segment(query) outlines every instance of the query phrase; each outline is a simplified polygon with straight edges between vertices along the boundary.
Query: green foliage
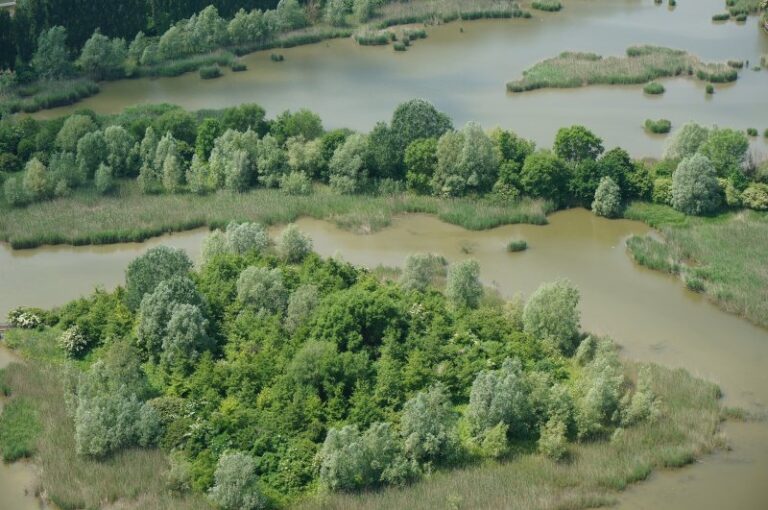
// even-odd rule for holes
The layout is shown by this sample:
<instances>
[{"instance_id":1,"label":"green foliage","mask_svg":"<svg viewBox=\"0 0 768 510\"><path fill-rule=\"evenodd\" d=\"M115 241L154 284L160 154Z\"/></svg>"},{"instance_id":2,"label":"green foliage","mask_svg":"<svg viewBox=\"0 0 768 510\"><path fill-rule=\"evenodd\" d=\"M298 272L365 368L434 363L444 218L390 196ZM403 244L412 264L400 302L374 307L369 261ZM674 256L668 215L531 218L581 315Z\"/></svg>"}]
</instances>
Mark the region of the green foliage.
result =
<instances>
[{"instance_id":1,"label":"green foliage","mask_svg":"<svg viewBox=\"0 0 768 510\"><path fill-rule=\"evenodd\" d=\"M286 174L280 179L280 189L289 195L300 196L306 196L311 194L313 190L312 182L308 175L302 172L298 172L294 171Z\"/></svg>"},{"instance_id":2,"label":"green foliage","mask_svg":"<svg viewBox=\"0 0 768 510\"><path fill-rule=\"evenodd\" d=\"M644 86L643 90L646 94L653 95L658 95L662 94L666 91L664 87L661 83L655 82L651 82Z\"/></svg>"},{"instance_id":3,"label":"green foliage","mask_svg":"<svg viewBox=\"0 0 768 510\"><path fill-rule=\"evenodd\" d=\"M304 284L293 291L289 297L284 325L288 332L294 332L302 325L307 324L319 303L320 297L319 289L313 284Z\"/></svg>"},{"instance_id":4,"label":"green foliage","mask_svg":"<svg viewBox=\"0 0 768 510\"><path fill-rule=\"evenodd\" d=\"M545 425L541 431L538 443L539 451L553 460L558 461L563 459L567 453L567 444L566 427L563 422L553 417Z\"/></svg>"},{"instance_id":5,"label":"green foliage","mask_svg":"<svg viewBox=\"0 0 768 510\"><path fill-rule=\"evenodd\" d=\"M477 307L483 295L483 287L479 279L480 271L480 267L478 262L474 260L467 260L453 264L448 268L446 288L446 297L453 307L460 309Z\"/></svg>"},{"instance_id":6,"label":"green foliage","mask_svg":"<svg viewBox=\"0 0 768 510\"><path fill-rule=\"evenodd\" d=\"M706 128L694 123L686 123L669 138L666 143L664 153L664 159L671 160L681 160L688 157L693 156L706 141L709 135L709 130Z\"/></svg>"},{"instance_id":7,"label":"green foliage","mask_svg":"<svg viewBox=\"0 0 768 510\"><path fill-rule=\"evenodd\" d=\"M0 454L4 462L12 462L21 458L30 457L35 453L37 437L41 430L38 412L33 403L27 399L21 398L15 398L5 405L0 416Z\"/></svg>"},{"instance_id":8,"label":"green foliage","mask_svg":"<svg viewBox=\"0 0 768 510\"><path fill-rule=\"evenodd\" d=\"M227 250L232 253L241 255L251 252L263 252L270 244L270 240L266 230L261 224L248 222L242 223L230 222L226 228L225 237L225 245Z\"/></svg>"},{"instance_id":9,"label":"green foliage","mask_svg":"<svg viewBox=\"0 0 768 510\"><path fill-rule=\"evenodd\" d=\"M682 160L673 175L672 190L672 204L675 209L690 215L704 215L713 213L718 209L721 203L721 194L719 184L717 180L715 167L707 157L700 154L695 155Z\"/></svg>"},{"instance_id":10,"label":"green foliage","mask_svg":"<svg viewBox=\"0 0 768 510\"><path fill-rule=\"evenodd\" d=\"M716 129L711 130L706 141L699 147L698 152L709 159L716 171L718 176L726 177L736 174L740 174L749 148L749 141L743 132L730 129Z\"/></svg>"},{"instance_id":11,"label":"green foliage","mask_svg":"<svg viewBox=\"0 0 768 510\"><path fill-rule=\"evenodd\" d=\"M604 149L602 140L586 128L578 125L567 128L561 128L557 133L553 147L553 151L559 158L572 163L577 163L586 160L595 160L603 153Z\"/></svg>"},{"instance_id":12,"label":"green foliage","mask_svg":"<svg viewBox=\"0 0 768 510\"><path fill-rule=\"evenodd\" d=\"M69 54L67 47L67 32L65 28L61 26L54 26L42 32L41 32L37 41L37 46L31 61L31 65L37 75L44 79L57 79L66 76L70 71L71 66Z\"/></svg>"},{"instance_id":13,"label":"green foliage","mask_svg":"<svg viewBox=\"0 0 768 510\"><path fill-rule=\"evenodd\" d=\"M529 385L522 371L519 359L506 359L499 370L487 370L480 373L472 384L466 416L470 424L473 436L478 439L484 438L484 434L492 429L500 423L508 427L508 437L517 438L524 438L529 432L528 428L532 420L532 411L528 397Z\"/></svg>"},{"instance_id":14,"label":"green foliage","mask_svg":"<svg viewBox=\"0 0 768 510\"><path fill-rule=\"evenodd\" d=\"M149 250L144 254L131 262L126 270L125 301L129 308L136 310L145 295L153 292L161 282L175 276L183 276L188 272L192 265L191 261L183 250L163 246L159 246Z\"/></svg>"},{"instance_id":15,"label":"green foliage","mask_svg":"<svg viewBox=\"0 0 768 510\"><path fill-rule=\"evenodd\" d=\"M270 270L265 268L251 266L242 271L237 281L237 297L245 305L257 311L265 310L270 313L274 313L283 310L286 304L288 296L284 284L282 271L278 268Z\"/></svg>"},{"instance_id":16,"label":"green foliage","mask_svg":"<svg viewBox=\"0 0 768 510\"><path fill-rule=\"evenodd\" d=\"M266 507L266 501L257 484L257 465L252 456L241 452L229 452L223 454L218 461L214 475L215 482L210 491L210 498L216 505L224 510L258 510Z\"/></svg>"},{"instance_id":17,"label":"green foliage","mask_svg":"<svg viewBox=\"0 0 768 510\"><path fill-rule=\"evenodd\" d=\"M592 204L592 210L596 215L610 218L614 218L620 216L622 211L621 190L611 177L606 176L602 178L596 191L594 200Z\"/></svg>"},{"instance_id":18,"label":"green foliage","mask_svg":"<svg viewBox=\"0 0 768 510\"><path fill-rule=\"evenodd\" d=\"M480 126L470 122L460 132L448 132L441 137L437 145L437 164L432 180L432 187L435 194L450 196L460 196L470 193L483 193L489 191L496 181L499 163L497 152L490 138L485 134Z\"/></svg>"},{"instance_id":19,"label":"green foliage","mask_svg":"<svg viewBox=\"0 0 768 510\"><path fill-rule=\"evenodd\" d=\"M421 392L406 402L403 408L400 424L400 431L404 441L404 453L411 459L419 463L430 462L437 462L449 458L456 447L456 441L454 423L456 418L454 414L449 396L443 386L434 386L425 392Z\"/></svg>"},{"instance_id":20,"label":"green foliage","mask_svg":"<svg viewBox=\"0 0 768 510\"><path fill-rule=\"evenodd\" d=\"M299 230L295 224L290 224L284 229L279 238L277 245L278 251L283 259L289 263L299 263L312 252L312 242L311 238Z\"/></svg>"},{"instance_id":21,"label":"green foliage","mask_svg":"<svg viewBox=\"0 0 768 510\"><path fill-rule=\"evenodd\" d=\"M411 254L406 258L402 274L400 280L400 284L403 289L412 290L425 291L433 282L437 276L445 273L444 267L446 262L442 257L431 254Z\"/></svg>"},{"instance_id":22,"label":"green foliage","mask_svg":"<svg viewBox=\"0 0 768 510\"><path fill-rule=\"evenodd\" d=\"M762 183L755 183L748 186L741 194L741 201L745 207L759 211L764 211L768 210L768 184Z\"/></svg>"},{"instance_id":23,"label":"green foliage","mask_svg":"<svg viewBox=\"0 0 768 510\"><path fill-rule=\"evenodd\" d=\"M95 174L94 182L96 190L99 194L106 195L114 190L115 186L112 167L106 165L102 163L99 166Z\"/></svg>"},{"instance_id":24,"label":"green foliage","mask_svg":"<svg viewBox=\"0 0 768 510\"><path fill-rule=\"evenodd\" d=\"M111 40L106 36L101 34L97 29L84 45L76 64L84 72L95 80L122 78L125 73L124 66L128 51L125 40L118 38Z\"/></svg>"},{"instance_id":25,"label":"green foliage","mask_svg":"<svg viewBox=\"0 0 768 510\"><path fill-rule=\"evenodd\" d=\"M528 246L527 241L515 239L510 241L507 245L507 251L512 253L519 252L527 250Z\"/></svg>"},{"instance_id":26,"label":"green foliage","mask_svg":"<svg viewBox=\"0 0 768 510\"><path fill-rule=\"evenodd\" d=\"M579 292L569 280L560 280L556 282L541 285L531 296L525 306L523 317L524 328L526 333L536 338L550 342L562 352L567 354L575 349L580 329L580 313L578 309L580 298Z\"/></svg>"},{"instance_id":27,"label":"green foliage","mask_svg":"<svg viewBox=\"0 0 768 510\"><path fill-rule=\"evenodd\" d=\"M368 143L364 135L355 134L348 137L335 151L329 163L330 185L337 192L343 194L353 194L361 191L365 185L368 177Z\"/></svg>"},{"instance_id":28,"label":"green foliage","mask_svg":"<svg viewBox=\"0 0 768 510\"><path fill-rule=\"evenodd\" d=\"M520 180L522 188L529 196L551 200L557 204L563 204L567 201L568 189L568 169L564 162L552 153L544 151L538 151L527 157L522 168Z\"/></svg>"},{"instance_id":29,"label":"green foliage","mask_svg":"<svg viewBox=\"0 0 768 510\"><path fill-rule=\"evenodd\" d=\"M671 131L672 125L671 121L665 119L661 119L657 120L647 119L645 122L644 126L647 131L654 134L666 134Z\"/></svg>"}]
</instances>

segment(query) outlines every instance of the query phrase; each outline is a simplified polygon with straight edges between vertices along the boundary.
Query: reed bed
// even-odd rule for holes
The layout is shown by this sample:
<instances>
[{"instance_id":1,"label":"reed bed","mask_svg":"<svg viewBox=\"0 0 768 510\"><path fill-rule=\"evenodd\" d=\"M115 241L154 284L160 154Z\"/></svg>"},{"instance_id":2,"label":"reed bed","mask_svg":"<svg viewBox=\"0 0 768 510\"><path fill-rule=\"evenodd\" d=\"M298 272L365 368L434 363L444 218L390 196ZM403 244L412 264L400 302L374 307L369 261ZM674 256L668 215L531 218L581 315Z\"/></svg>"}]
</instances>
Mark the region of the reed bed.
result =
<instances>
[{"instance_id":1,"label":"reed bed","mask_svg":"<svg viewBox=\"0 0 768 510\"><path fill-rule=\"evenodd\" d=\"M735 81L738 76L736 70L723 63L705 63L684 51L654 46L636 46L628 49L625 57L604 57L593 53L565 52L556 57L542 61L525 71L522 80L508 82L507 89L511 92L521 92L544 88L572 88L598 84L609 85L624 85L648 83L658 78L691 75L700 80L718 82Z\"/></svg>"},{"instance_id":2,"label":"reed bed","mask_svg":"<svg viewBox=\"0 0 768 510\"><path fill-rule=\"evenodd\" d=\"M275 189L258 189L241 195L222 191L205 197L188 194L164 195L142 195L135 182L124 182L113 196L98 196L94 190L80 190L72 197L34 204L22 209L11 209L0 205L0 239L7 241L15 248L31 248L46 244L65 244L78 245L141 241L164 233L188 230L201 227L220 228L232 221L257 221L267 225L289 223L302 216L333 221L342 228L362 233L376 231L389 225L394 215L413 212L434 214L444 221L477 231L511 223L544 224L552 206L548 202L525 200L499 204L480 199L450 199L402 194L388 196L366 195L337 195L323 188L309 196L290 196Z\"/></svg>"},{"instance_id":3,"label":"reed bed","mask_svg":"<svg viewBox=\"0 0 768 510\"><path fill-rule=\"evenodd\" d=\"M702 291L722 309L742 316L756 324L768 328L768 273L765 262L765 255L768 251L768 213L752 211L725 214L714 218L690 218L680 221L675 212L669 213L667 207L646 204L641 207L633 203L624 215L632 219L641 219L660 229L662 240L645 237L630 239L628 243L629 252L638 263L657 270L680 274L688 286L697 291Z\"/></svg>"}]
</instances>

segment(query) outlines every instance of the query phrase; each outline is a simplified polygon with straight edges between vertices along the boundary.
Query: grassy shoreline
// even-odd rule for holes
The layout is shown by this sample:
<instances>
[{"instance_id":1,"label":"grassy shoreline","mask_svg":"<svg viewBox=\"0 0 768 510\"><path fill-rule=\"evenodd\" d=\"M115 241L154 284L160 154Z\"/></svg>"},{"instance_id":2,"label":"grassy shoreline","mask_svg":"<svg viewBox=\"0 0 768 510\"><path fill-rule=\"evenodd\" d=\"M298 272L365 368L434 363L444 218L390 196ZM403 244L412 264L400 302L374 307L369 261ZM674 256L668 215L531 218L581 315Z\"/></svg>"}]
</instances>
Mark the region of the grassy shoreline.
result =
<instances>
[{"instance_id":1,"label":"grassy shoreline","mask_svg":"<svg viewBox=\"0 0 768 510\"><path fill-rule=\"evenodd\" d=\"M22 209L0 208L0 240L8 242L15 249L32 248L44 245L64 244L79 245L142 241L159 235L202 227L220 228L232 221L256 221L266 225L289 223L302 216L332 221L341 228L361 233L373 232L389 225L393 215L411 212L435 214L442 220L472 230L482 230L513 223L546 224L546 214L553 210L548 202L524 200L503 205L471 198L450 199L402 194L387 196L355 195L339 195L322 188L311 196L291 196L274 189L257 189L241 194L221 192L203 196L189 194L142 195L135 182L125 182L114 196L100 196L91 190L78 191L72 197L34 204Z\"/></svg>"},{"instance_id":2,"label":"grassy shoreline","mask_svg":"<svg viewBox=\"0 0 768 510\"><path fill-rule=\"evenodd\" d=\"M687 217L669 207L649 204L632 204L625 213L626 218L645 222L660 231L662 240L647 236L635 236L628 241L628 251L635 261L644 266L680 277L689 289L703 293L720 308L743 317L759 326L768 327L768 273L765 262L765 255L768 251L768 213L749 211L727 213L711 218Z\"/></svg>"},{"instance_id":3,"label":"grassy shoreline","mask_svg":"<svg viewBox=\"0 0 768 510\"><path fill-rule=\"evenodd\" d=\"M662 411L659 419L624 429L610 440L573 444L570 461L556 464L542 455L521 453L504 462L489 462L457 470L436 472L422 481L405 487L349 494L311 494L296 507L304 509L434 508L435 501L442 501L449 508L508 507L513 501L516 508L562 508L579 509L614 503L618 494L630 484L647 479L653 470L682 467L725 446L719 428L725 414L720 405L720 391L716 385L698 379L681 369L674 370L652 365L654 392L661 398ZM116 454L106 462L90 460L75 454L72 420L66 410L62 380L66 371L63 355L55 346L56 329L40 331L13 331L8 336L8 345L24 357L25 365L13 364L5 370L4 379L14 398L24 398L33 402L40 417L41 431L37 438L36 461L41 468L41 487L47 498L64 510L85 507L100 508L107 501L109 508L134 509L180 508L185 509L210 508L208 501L199 494L178 495L169 491L165 483L169 465L166 453L157 449L133 449ZM629 378L634 378L640 365L626 361L625 369Z\"/></svg>"}]
</instances>

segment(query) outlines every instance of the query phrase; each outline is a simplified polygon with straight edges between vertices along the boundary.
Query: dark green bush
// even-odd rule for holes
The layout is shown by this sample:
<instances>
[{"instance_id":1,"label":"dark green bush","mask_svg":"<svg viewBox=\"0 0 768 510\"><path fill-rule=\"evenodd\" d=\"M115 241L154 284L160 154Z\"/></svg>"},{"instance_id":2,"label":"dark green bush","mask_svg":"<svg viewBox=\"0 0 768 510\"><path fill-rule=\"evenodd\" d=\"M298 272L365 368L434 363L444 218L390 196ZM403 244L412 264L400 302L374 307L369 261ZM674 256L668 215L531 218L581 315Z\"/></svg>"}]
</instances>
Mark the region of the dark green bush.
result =
<instances>
[{"instance_id":1,"label":"dark green bush","mask_svg":"<svg viewBox=\"0 0 768 510\"><path fill-rule=\"evenodd\" d=\"M507 252L519 252L524 251L528 248L528 244L525 240L513 239L507 245Z\"/></svg>"},{"instance_id":2,"label":"dark green bush","mask_svg":"<svg viewBox=\"0 0 768 510\"><path fill-rule=\"evenodd\" d=\"M753 137L757 137L758 135L758 130L755 128L748 128L746 131L748 136Z\"/></svg>"},{"instance_id":3,"label":"dark green bush","mask_svg":"<svg viewBox=\"0 0 768 510\"><path fill-rule=\"evenodd\" d=\"M666 134L670 132L672 126L671 121L665 119L661 119L657 120L647 119L645 122L645 129L649 132L656 134Z\"/></svg>"},{"instance_id":4,"label":"dark green bush","mask_svg":"<svg viewBox=\"0 0 768 510\"><path fill-rule=\"evenodd\" d=\"M231 69L234 72L242 72L247 70L247 66L245 64L241 63L234 63L236 64L232 64Z\"/></svg>"},{"instance_id":5,"label":"dark green bush","mask_svg":"<svg viewBox=\"0 0 768 510\"><path fill-rule=\"evenodd\" d=\"M657 82L651 82L644 86L643 90L646 94L653 95L659 95L664 93L665 89L663 85Z\"/></svg>"},{"instance_id":6,"label":"dark green bush","mask_svg":"<svg viewBox=\"0 0 768 510\"><path fill-rule=\"evenodd\" d=\"M213 65L211 66L204 66L199 69L199 74L202 79L214 79L222 76L221 68L217 65Z\"/></svg>"},{"instance_id":7,"label":"dark green bush","mask_svg":"<svg viewBox=\"0 0 768 510\"><path fill-rule=\"evenodd\" d=\"M278 54L272 53L270 56L270 60L273 62L280 62L284 61L284 57L282 54Z\"/></svg>"},{"instance_id":8,"label":"dark green bush","mask_svg":"<svg viewBox=\"0 0 768 510\"><path fill-rule=\"evenodd\" d=\"M729 13L719 13L721 14L716 14L712 16L712 20L716 22L725 21L729 20L731 16Z\"/></svg>"},{"instance_id":9,"label":"dark green bush","mask_svg":"<svg viewBox=\"0 0 768 510\"><path fill-rule=\"evenodd\" d=\"M556 0L541 0L539 1L534 1L531 5L532 8L537 10L549 12L556 12L562 10L562 5L560 1Z\"/></svg>"}]
</instances>

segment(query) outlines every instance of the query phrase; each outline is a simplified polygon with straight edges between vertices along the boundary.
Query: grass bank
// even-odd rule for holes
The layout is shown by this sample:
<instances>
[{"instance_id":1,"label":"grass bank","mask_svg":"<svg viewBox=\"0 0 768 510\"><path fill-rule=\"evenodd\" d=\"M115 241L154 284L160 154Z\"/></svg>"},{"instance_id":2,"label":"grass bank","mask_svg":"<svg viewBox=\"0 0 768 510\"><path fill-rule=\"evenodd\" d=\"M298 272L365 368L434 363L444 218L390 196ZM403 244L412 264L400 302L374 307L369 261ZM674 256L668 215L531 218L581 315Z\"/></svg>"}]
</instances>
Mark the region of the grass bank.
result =
<instances>
[{"instance_id":1,"label":"grass bank","mask_svg":"<svg viewBox=\"0 0 768 510\"><path fill-rule=\"evenodd\" d=\"M453 508L580 509L615 504L617 493L632 483L646 479L654 469L683 466L723 445L718 430L720 420L719 391L716 386L693 377L685 371L653 366L653 391L661 398L663 409L661 419L622 430L609 441L573 445L569 461L557 464L540 455L519 455L506 462L435 474L420 483L404 488L354 494L335 494L307 501L299 507L303 510L364 510L402 508L414 509ZM634 372L637 365L629 363L627 369Z\"/></svg>"},{"instance_id":2,"label":"grass bank","mask_svg":"<svg viewBox=\"0 0 768 510\"><path fill-rule=\"evenodd\" d=\"M702 81L723 82L735 81L738 75L736 71L725 63L705 63L684 51L654 46L635 46L628 49L625 57L604 57L593 53L565 52L556 57L538 63L524 72L521 80L509 82L506 89L511 92L521 92L545 88L573 88L591 85L625 85L646 83L658 78L691 75Z\"/></svg>"},{"instance_id":3,"label":"grass bank","mask_svg":"<svg viewBox=\"0 0 768 510\"><path fill-rule=\"evenodd\" d=\"M553 208L546 202L525 200L503 204L472 198L450 199L402 194L387 196L355 195L337 195L321 187L311 196L290 196L278 190L258 189L242 194L223 192L202 196L188 194L142 195L135 182L123 182L116 195L104 197L89 189L78 191L72 197L34 204L24 208L11 208L0 206L0 239L8 242L15 248L30 248L46 244L67 244L78 245L141 241L160 234L207 226L213 228L223 227L231 221L256 221L266 225L289 223L302 216L332 221L341 228L361 233L373 232L389 225L394 215L411 212L435 214L442 220L472 230L483 230L505 224L520 223L546 224L546 215Z\"/></svg>"},{"instance_id":4,"label":"grass bank","mask_svg":"<svg viewBox=\"0 0 768 510\"><path fill-rule=\"evenodd\" d=\"M312 495L297 506L305 510L326 509L431 508L561 508L578 509L610 504L615 501L616 495L630 484L647 478L654 469L685 466L701 456L723 446L724 441L718 432L723 413L719 402L720 392L717 386L695 378L683 370L672 370L652 365L652 390L660 399L661 406L658 418L629 427L602 441L570 444L568 460L558 464L539 454L523 452L502 463L488 462L458 470L440 471L411 486L354 494ZM73 422L66 408L63 382L67 368L62 352L55 345L58 329L42 331L16 330L7 334L7 343L24 357L25 365L11 365L5 370L4 379L13 395L33 403L40 422L36 443L36 461L41 469L40 486L48 498L64 510L79 508L141 509L196 509L211 508L202 495L176 495L167 489L168 461L163 451L135 449L120 452L100 462L75 455ZM625 369L630 380L635 380L640 365L626 362Z\"/></svg>"},{"instance_id":5,"label":"grass bank","mask_svg":"<svg viewBox=\"0 0 768 510\"><path fill-rule=\"evenodd\" d=\"M32 403L40 425L39 433L35 435L36 449L35 460L41 471L40 484L46 497L62 510L71 510L83 508L105 508L126 510L141 509L158 510L171 508L185 510L210 509L207 499L199 495L176 496L168 491L166 482L169 465L166 454L158 450L146 450L136 449L120 452L105 461L96 461L76 455L73 421L67 412L63 384L65 366L55 345L55 330L42 331L13 331L8 333L8 345L20 349L25 358L25 365L13 364L6 368L4 378L15 398Z\"/></svg>"},{"instance_id":6,"label":"grass bank","mask_svg":"<svg viewBox=\"0 0 768 510\"><path fill-rule=\"evenodd\" d=\"M765 261L768 250L768 213L749 211L725 214L711 218L687 217L665 206L646 204L632 204L625 213L626 218L643 221L661 231L662 240L635 236L628 241L629 252L637 262L648 267L680 276L690 289L704 293L724 310L740 315L761 326L768 327L768 266Z\"/></svg>"}]
</instances>

